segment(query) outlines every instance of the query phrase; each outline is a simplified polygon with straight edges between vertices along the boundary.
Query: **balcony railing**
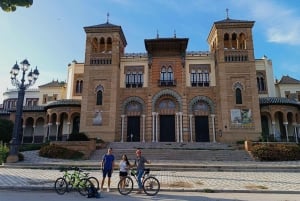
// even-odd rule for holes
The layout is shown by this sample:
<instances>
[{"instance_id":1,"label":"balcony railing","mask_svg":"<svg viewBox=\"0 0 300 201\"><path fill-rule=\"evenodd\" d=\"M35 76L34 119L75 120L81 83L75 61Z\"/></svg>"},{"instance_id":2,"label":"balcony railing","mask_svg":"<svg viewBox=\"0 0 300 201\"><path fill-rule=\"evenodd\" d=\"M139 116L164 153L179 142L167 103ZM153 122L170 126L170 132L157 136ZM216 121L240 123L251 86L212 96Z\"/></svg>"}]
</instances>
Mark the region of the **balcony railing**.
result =
<instances>
[{"instance_id":1,"label":"balcony railing","mask_svg":"<svg viewBox=\"0 0 300 201\"><path fill-rule=\"evenodd\" d=\"M161 86L176 86L176 80L158 80L158 85Z\"/></svg>"}]
</instances>

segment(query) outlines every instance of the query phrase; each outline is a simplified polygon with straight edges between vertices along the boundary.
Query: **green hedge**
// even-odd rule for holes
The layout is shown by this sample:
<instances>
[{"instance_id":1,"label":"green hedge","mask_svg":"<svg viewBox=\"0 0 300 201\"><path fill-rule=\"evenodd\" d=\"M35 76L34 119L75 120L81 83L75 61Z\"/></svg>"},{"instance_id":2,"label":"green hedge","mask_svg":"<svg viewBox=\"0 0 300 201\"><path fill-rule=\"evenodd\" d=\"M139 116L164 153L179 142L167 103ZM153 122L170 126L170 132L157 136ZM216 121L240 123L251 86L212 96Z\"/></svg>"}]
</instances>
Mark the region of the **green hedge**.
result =
<instances>
[{"instance_id":1,"label":"green hedge","mask_svg":"<svg viewBox=\"0 0 300 201\"><path fill-rule=\"evenodd\" d=\"M255 158L262 161L287 161L300 160L300 147L299 145L291 144L255 144L257 145L253 145L251 152L254 158Z\"/></svg>"},{"instance_id":2,"label":"green hedge","mask_svg":"<svg viewBox=\"0 0 300 201\"><path fill-rule=\"evenodd\" d=\"M84 155L84 154L78 151L71 150L63 147L59 146L52 144L54 145L47 145L42 147L39 152L39 155L43 157L53 158L68 159L82 159Z\"/></svg>"}]
</instances>

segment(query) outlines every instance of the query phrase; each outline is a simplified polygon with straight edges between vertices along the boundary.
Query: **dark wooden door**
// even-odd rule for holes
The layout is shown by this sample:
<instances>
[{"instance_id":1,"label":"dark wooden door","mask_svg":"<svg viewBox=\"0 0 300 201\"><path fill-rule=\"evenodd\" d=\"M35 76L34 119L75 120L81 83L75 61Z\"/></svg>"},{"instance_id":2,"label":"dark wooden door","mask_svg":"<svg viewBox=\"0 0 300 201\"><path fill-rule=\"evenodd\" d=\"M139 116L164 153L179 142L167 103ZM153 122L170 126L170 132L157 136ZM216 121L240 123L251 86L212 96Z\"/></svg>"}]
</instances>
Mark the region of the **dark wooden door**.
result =
<instances>
[{"instance_id":1,"label":"dark wooden door","mask_svg":"<svg viewBox=\"0 0 300 201\"><path fill-rule=\"evenodd\" d=\"M195 116L195 128L196 138L196 142L209 142L209 129L208 120L208 116Z\"/></svg>"},{"instance_id":2,"label":"dark wooden door","mask_svg":"<svg viewBox=\"0 0 300 201\"><path fill-rule=\"evenodd\" d=\"M158 141L165 142L175 142L175 116L173 115L160 115L160 140Z\"/></svg>"},{"instance_id":3,"label":"dark wooden door","mask_svg":"<svg viewBox=\"0 0 300 201\"><path fill-rule=\"evenodd\" d=\"M127 141L130 142L136 142L140 141L140 117L138 116L129 116L127 119Z\"/></svg>"}]
</instances>

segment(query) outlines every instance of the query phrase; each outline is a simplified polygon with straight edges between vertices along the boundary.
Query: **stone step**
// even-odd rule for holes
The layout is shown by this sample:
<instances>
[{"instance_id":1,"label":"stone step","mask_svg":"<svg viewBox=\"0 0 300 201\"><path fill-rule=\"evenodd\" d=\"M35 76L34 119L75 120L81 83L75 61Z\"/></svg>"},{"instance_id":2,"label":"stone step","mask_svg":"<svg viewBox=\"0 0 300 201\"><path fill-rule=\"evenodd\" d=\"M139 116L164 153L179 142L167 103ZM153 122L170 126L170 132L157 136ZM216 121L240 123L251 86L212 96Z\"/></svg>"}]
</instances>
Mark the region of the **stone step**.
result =
<instances>
[{"instance_id":1,"label":"stone step","mask_svg":"<svg viewBox=\"0 0 300 201\"><path fill-rule=\"evenodd\" d=\"M225 150L213 150L181 149L165 149L161 148L161 149L146 148L141 150L143 155L149 160L163 160L180 161L184 162L185 161L253 161L252 157L251 157L247 151L243 150L233 150L229 149ZM137 149L129 148L116 148L118 149L113 148L113 153L115 156L116 160L119 160L123 154L126 154L129 160L134 160L136 156L135 151ZM90 160L101 160L103 155L106 153L107 149L101 149L95 151L90 158Z\"/></svg>"}]
</instances>

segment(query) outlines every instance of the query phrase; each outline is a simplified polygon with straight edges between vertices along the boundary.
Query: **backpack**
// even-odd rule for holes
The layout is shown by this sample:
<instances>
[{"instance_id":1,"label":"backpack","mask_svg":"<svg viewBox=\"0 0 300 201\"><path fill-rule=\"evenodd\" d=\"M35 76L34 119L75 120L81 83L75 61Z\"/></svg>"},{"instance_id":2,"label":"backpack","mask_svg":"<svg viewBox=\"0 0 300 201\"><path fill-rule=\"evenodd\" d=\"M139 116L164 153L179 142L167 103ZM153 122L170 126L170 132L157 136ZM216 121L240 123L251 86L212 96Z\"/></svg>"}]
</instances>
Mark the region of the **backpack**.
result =
<instances>
[{"instance_id":1,"label":"backpack","mask_svg":"<svg viewBox=\"0 0 300 201\"><path fill-rule=\"evenodd\" d=\"M95 188L93 184L92 186L88 188L88 198L100 198L100 194L96 188Z\"/></svg>"}]
</instances>

